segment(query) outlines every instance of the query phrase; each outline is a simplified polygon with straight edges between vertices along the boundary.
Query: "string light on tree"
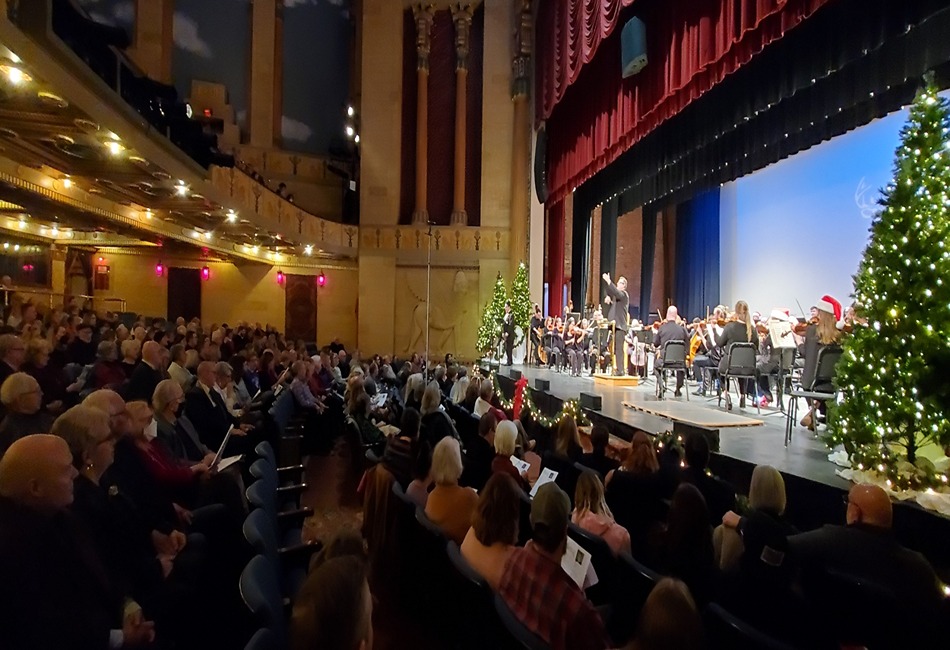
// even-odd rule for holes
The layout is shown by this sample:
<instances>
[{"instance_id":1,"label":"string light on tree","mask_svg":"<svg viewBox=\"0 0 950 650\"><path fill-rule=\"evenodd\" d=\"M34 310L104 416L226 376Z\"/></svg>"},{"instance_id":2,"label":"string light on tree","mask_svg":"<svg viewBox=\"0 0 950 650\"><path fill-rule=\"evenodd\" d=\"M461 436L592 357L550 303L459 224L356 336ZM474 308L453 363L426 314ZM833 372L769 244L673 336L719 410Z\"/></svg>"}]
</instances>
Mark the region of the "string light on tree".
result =
<instances>
[{"instance_id":1,"label":"string light on tree","mask_svg":"<svg viewBox=\"0 0 950 650\"><path fill-rule=\"evenodd\" d=\"M946 149L950 114L946 101L938 97L932 78L928 76L925 87L918 92L895 154L894 179L881 194L881 211L872 223L870 241L855 277L855 294L871 327L858 327L844 343L845 352L837 368L837 382L844 399L829 410L829 430L825 440L832 448L842 444L855 468L875 469L893 490L946 488L946 483L930 459L950 447L950 421L945 406L950 398L950 379L944 371L950 359L950 313L942 307L950 305L950 288L942 279L950 274L950 264L943 250L950 233L946 187L950 187L950 167L941 152Z\"/></svg>"}]
</instances>

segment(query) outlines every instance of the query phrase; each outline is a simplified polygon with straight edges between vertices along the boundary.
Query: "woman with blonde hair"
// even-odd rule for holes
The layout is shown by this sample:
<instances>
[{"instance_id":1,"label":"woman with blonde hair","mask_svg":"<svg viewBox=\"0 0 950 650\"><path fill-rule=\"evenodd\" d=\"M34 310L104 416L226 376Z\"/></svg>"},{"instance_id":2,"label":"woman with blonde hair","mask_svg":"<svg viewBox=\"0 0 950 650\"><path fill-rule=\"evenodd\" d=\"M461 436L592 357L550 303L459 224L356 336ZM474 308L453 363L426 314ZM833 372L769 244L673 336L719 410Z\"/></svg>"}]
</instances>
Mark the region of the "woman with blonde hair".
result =
<instances>
[{"instance_id":1,"label":"woman with blonde hair","mask_svg":"<svg viewBox=\"0 0 950 650\"><path fill-rule=\"evenodd\" d=\"M581 528L604 539L615 555L631 552L630 532L615 522L613 515L605 500L604 487L598 474L590 470L585 470L579 477L577 482L574 503L574 509L571 520Z\"/></svg>"},{"instance_id":2,"label":"woman with blonde hair","mask_svg":"<svg viewBox=\"0 0 950 650\"><path fill-rule=\"evenodd\" d=\"M478 495L473 489L460 486L458 482L463 470L459 442L453 438L445 437L434 447L432 460L431 475L436 485L428 497L425 508L425 514L434 523L442 529L446 536L461 545L471 524L471 519L478 500Z\"/></svg>"},{"instance_id":3,"label":"woman with blonde hair","mask_svg":"<svg viewBox=\"0 0 950 650\"><path fill-rule=\"evenodd\" d=\"M741 300L736 303L735 309L734 320L726 324L721 333L716 336L716 344L722 351L722 357L719 364L719 374L724 375L729 365L732 346L737 343L752 343L758 348L759 338L753 324L748 304ZM754 384L750 381L747 385L741 386L740 408L745 408L745 395L751 391L754 395ZM729 392L724 390L727 411L732 409L732 404Z\"/></svg>"}]
</instances>

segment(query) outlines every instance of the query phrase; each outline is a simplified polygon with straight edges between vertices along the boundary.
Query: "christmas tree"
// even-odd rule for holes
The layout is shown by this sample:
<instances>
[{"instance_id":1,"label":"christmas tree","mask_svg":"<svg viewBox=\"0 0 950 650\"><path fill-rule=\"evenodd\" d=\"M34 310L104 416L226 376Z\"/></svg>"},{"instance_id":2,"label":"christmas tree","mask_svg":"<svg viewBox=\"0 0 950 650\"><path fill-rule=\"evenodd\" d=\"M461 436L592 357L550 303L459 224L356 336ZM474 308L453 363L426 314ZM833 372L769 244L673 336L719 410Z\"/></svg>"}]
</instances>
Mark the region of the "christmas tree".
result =
<instances>
[{"instance_id":1,"label":"christmas tree","mask_svg":"<svg viewBox=\"0 0 950 650\"><path fill-rule=\"evenodd\" d=\"M494 287L492 299L486 307L482 315L482 321L478 329L476 346L479 352L484 355L496 350L501 331L501 321L504 315L504 305L507 299L504 281L499 271Z\"/></svg>"},{"instance_id":2,"label":"christmas tree","mask_svg":"<svg viewBox=\"0 0 950 650\"><path fill-rule=\"evenodd\" d=\"M882 192L881 211L872 223L870 241L855 277L855 298L861 305L869 326L855 328L852 336L845 339L843 356L836 370L836 382L843 394L843 402L830 410L827 443L831 446L843 445L854 469L881 473L896 490L946 486L948 477L932 464L950 442L950 421L947 410L950 393L950 377L946 371L950 353L950 194L948 135L950 116L946 102L939 97L931 79L927 79L926 87L917 94L897 148L893 182Z\"/></svg>"},{"instance_id":3,"label":"christmas tree","mask_svg":"<svg viewBox=\"0 0 950 650\"><path fill-rule=\"evenodd\" d=\"M521 327L522 337L515 340L514 345L519 346L529 329L530 321L532 313L532 304L530 296L527 266L521 261L512 284L510 296L515 325Z\"/></svg>"}]
</instances>

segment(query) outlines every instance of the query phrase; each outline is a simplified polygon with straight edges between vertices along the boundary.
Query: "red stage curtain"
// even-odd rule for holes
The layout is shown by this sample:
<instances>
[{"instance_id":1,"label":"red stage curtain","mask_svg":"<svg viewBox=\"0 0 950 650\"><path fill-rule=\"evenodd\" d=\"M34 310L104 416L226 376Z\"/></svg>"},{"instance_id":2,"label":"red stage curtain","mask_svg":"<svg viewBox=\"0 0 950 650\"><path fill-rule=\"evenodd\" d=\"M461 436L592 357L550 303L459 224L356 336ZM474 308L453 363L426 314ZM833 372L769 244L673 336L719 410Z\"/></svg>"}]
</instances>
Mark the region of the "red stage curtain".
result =
<instances>
[{"instance_id":1,"label":"red stage curtain","mask_svg":"<svg viewBox=\"0 0 950 650\"><path fill-rule=\"evenodd\" d=\"M603 39L607 38L617 24L621 9L635 0L545 0L538 9L536 45L537 49L536 90L536 112L538 121L547 119L570 85L576 81L583 67L593 59Z\"/></svg>"},{"instance_id":2,"label":"red stage curtain","mask_svg":"<svg viewBox=\"0 0 950 650\"><path fill-rule=\"evenodd\" d=\"M615 33L604 40L593 59L553 111L547 124L550 201L557 201L614 160L643 137L747 62L765 47L799 24L830 0L640 0L633 9L647 26L648 66L638 75L623 81L620 74L620 33Z\"/></svg>"}]
</instances>

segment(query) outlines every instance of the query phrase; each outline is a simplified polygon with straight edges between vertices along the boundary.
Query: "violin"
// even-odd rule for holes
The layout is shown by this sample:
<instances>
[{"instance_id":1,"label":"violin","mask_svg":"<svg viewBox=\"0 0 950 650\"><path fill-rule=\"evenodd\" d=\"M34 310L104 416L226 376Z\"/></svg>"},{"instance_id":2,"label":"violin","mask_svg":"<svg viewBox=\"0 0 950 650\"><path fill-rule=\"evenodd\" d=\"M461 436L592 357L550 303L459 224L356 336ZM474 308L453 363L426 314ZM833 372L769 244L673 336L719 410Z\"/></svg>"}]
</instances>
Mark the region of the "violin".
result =
<instances>
[{"instance_id":1,"label":"violin","mask_svg":"<svg viewBox=\"0 0 950 650\"><path fill-rule=\"evenodd\" d=\"M818 318L813 318L805 322L799 322L793 326L792 330L795 334L800 336L804 336L809 326L818 323Z\"/></svg>"},{"instance_id":2,"label":"violin","mask_svg":"<svg viewBox=\"0 0 950 650\"><path fill-rule=\"evenodd\" d=\"M763 335L769 335L769 328L763 323L761 322L756 325L756 330L758 334Z\"/></svg>"}]
</instances>

